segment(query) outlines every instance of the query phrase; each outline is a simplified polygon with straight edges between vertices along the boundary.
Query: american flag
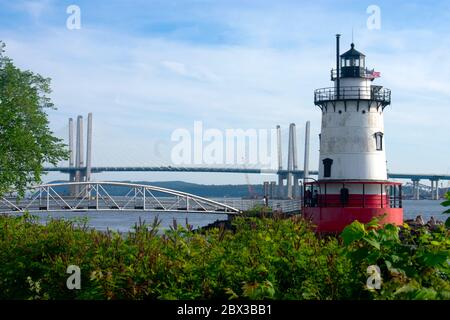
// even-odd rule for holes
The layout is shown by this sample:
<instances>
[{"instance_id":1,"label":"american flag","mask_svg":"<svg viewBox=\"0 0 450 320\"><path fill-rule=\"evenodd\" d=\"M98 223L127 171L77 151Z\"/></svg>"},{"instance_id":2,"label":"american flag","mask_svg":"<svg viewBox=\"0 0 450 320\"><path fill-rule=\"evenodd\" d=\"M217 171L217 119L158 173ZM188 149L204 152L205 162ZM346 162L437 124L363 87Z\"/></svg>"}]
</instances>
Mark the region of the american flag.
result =
<instances>
[{"instance_id":1,"label":"american flag","mask_svg":"<svg viewBox=\"0 0 450 320\"><path fill-rule=\"evenodd\" d=\"M371 78L376 78L380 77L380 72L372 71L371 74Z\"/></svg>"}]
</instances>

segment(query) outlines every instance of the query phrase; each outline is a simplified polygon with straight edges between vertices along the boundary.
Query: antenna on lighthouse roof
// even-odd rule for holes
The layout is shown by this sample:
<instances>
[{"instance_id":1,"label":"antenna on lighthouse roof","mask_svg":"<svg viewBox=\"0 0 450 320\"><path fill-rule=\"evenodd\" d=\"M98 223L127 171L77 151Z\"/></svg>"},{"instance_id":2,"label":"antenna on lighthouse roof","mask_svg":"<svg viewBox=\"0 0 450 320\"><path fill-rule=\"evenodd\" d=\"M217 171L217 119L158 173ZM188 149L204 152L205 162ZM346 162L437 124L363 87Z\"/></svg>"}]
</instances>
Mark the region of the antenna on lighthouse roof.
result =
<instances>
[{"instance_id":1,"label":"antenna on lighthouse roof","mask_svg":"<svg viewBox=\"0 0 450 320\"><path fill-rule=\"evenodd\" d=\"M352 25L352 43L354 43L354 29Z\"/></svg>"},{"instance_id":2,"label":"antenna on lighthouse roof","mask_svg":"<svg viewBox=\"0 0 450 320\"><path fill-rule=\"evenodd\" d=\"M340 91L340 47L339 40L341 35L340 34L336 34L336 84L337 98L339 101Z\"/></svg>"}]
</instances>

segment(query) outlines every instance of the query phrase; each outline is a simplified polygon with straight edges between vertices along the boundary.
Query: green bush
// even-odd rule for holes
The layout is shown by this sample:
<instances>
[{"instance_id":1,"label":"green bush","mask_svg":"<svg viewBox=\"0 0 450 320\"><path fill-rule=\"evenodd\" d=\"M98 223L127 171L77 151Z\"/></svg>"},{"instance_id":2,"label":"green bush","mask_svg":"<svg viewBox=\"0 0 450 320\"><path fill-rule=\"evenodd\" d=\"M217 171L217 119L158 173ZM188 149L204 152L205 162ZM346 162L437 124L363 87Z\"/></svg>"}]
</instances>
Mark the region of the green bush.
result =
<instances>
[{"instance_id":1,"label":"green bush","mask_svg":"<svg viewBox=\"0 0 450 320\"><path fill-rule=\"evenodd\" d=\"M252 208L241 213L241 216L250 217L269 217L273 215L272 208L270 207L265 207L267 206L257 204Z\"/></svg>"},{"instance_id":2,"label":"green bush","mask_svg":"<svg viewBox=\"0 0 450 320\"><path fill-rule=\"evenodd\" d=\"M440 204L445 207L450 207L450 192L447 192L445 196L446 200ZM450 217L448 217L445 222L446 227L450 229ZM444 211L444 214L450 214L450 209L446 209L448 210Z\"/></svg>"},{"instance_id":3,"label":"green bush","mask_svg":"<svg viewBox=\"0 0 450 320\"><path fill-rule=\"evenodd\" d=\"M438 230L431 231L426 227L413 230L406 223L402 228L389 224L380 229L375 221L365 225L355 221L345 229L342 235L346 248L345 252L352 262L352 267L351 271L355 276L356 283L365 283L367 276L367 267L375 265L380 268L382 283L380 290L366 290L366 297L374 299L450 299L450 244L449 233L442 225Z\"/></svg>"},{"instance_id":4,"label":"green bush","mask_svg":"<svg viewBox=\"0 0 450 320\"><path fill-rule=\"evenodd\" d=\"M39 224L32 216L26 215L20 217L0 216L0 299L300 299L403 299L418 298L449 299L449 247L448 230L442 228L432 232L424 230L417 232L390 226L375 229L375 223L365 226L355 222L344 231L342 238L317 236L313 231L310 223L300 218L269 218L239 217L233 220L234 232L223 228L214 228L201 233L191 231L177 224L163 233L158 233L158 221L148 225L140 223L130 233L104 232L89 229L83 221L50 220L46 225ZM372 264L380 265L383 283L380 291L367 290L367 267ZM66 270L70 264L81 267L81 290L69 290L66 286L67 275Z\"/></svg>"}]
</instances>

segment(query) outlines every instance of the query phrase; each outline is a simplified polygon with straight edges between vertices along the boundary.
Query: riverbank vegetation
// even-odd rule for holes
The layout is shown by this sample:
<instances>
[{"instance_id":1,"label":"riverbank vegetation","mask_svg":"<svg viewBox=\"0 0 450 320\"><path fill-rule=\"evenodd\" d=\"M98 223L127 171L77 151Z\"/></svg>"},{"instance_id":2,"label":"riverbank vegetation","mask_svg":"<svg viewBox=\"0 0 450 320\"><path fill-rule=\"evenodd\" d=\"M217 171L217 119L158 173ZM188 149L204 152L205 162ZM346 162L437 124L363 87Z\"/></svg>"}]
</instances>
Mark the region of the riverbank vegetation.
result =
<instances>
[{"instance_id":1,"label":"riverbank vegetation","mask_svg":"<svg viewBox=\"0 0 450 320\"><path fill-rule=\"evenodd\" d=\"M346 228L340 236L326 237L315 234L310 223L299 217L284 218L276 217L265 218L243 217L233 219L233 229L217 228L196 232L177 224L163 233L159 233L157 220L149 225L141 223L131 233L101 232L87 228L85 223L53 219L45 225L39 224L33 216L25 215L20 217L0 216L0 299L304 299L450 299L450 248L449 229L442 225L432 230L426 228L412 229L406 225L402 228L391 225L379 227L376 220L366 225L356 222ZM81 271L81 289L69 290L66 285L69 265L79 266ZM381 275L372 273L378 268Z\"/></svg>"}]
</instances>

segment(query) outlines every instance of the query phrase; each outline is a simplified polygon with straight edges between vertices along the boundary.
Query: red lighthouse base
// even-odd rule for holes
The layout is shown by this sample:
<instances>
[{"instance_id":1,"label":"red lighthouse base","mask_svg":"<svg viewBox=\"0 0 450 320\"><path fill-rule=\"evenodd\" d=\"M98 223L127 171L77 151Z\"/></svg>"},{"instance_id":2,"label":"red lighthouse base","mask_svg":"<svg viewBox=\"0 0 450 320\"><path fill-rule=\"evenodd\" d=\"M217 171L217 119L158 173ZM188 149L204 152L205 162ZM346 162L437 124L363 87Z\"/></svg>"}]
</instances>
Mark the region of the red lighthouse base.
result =
<instances>
[{"instance_id":1,"label":"red lighthouse base","mask_svg":"<svg viewBox=\"0 0 450 320\"><path fill-rule=\"evenodd\" d=\"M362 223L369 223L373 218L383 216L379 223L386 224L403 225L403 214L401 184L392 182L383 181L377 182L345 181L322 181L318 183L305 183L305 192L307 188L311 193L319 192L316 199L309 199L305 197L303 205L303 216L311 221L316 227L317 232L335 233L340 232L348 225L356 220ZM342 188L355 187L364 191L358 194L349 194L343 202L342 196L338 194L327 194L327 185L329 190L332 185L336 186L337 184L342 185ZM373 189L375 184L380 194L365 194L364 190Z\"/></svg>"},{"instance_id":2,"label":"red lighthouse base","mask_svg":"<svg viewBox=\"0 0 450 320\"><path fill-rule=\"evenodd\" d=\"M315 226L317 232L340 232L348 225L356 220L362 223L369 223L373 218L386 215L380 222L383 224L388 223L399 225L403 224L403 208L368 208L346 207L341 208L321 207L306 207L304 210L304 216L308 219L310 219Z\"/></svg>"}]
</instances>

